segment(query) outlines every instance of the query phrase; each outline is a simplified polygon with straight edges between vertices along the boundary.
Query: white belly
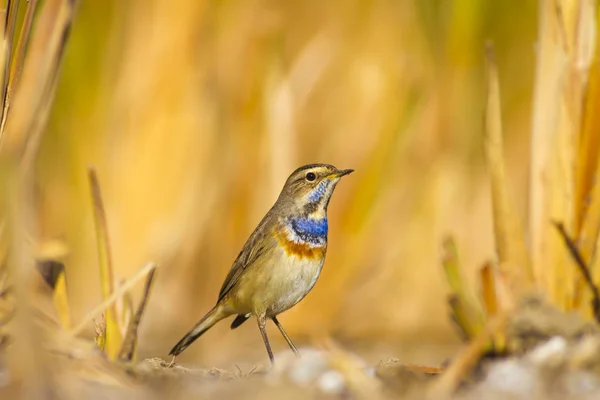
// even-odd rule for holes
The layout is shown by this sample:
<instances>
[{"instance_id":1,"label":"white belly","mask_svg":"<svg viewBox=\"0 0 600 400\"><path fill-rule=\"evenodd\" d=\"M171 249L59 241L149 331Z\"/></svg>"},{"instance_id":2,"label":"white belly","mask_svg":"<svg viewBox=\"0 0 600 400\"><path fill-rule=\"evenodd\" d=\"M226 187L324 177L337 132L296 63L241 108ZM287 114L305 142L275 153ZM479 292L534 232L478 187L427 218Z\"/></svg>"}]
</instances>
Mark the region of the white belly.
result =
<instances>
[{"instance_id":1,"label":"white belly","mask_svg":"<svg viewBox=\"0 0 600 400\"><path fill-rule=\"evenodd\" d=\"M264 313L269 317L275 316L291 308L305 297L314 286L320 274L324 261L324 253L319 257L305 257L289 255L283 248L279 247L266 257L251 267L252 269L243 274L231 293L229 301L232 313L257 315Z\"/></svg>"},{"instance_id":2,"label":"white belly","mask_svg":"<svg viewBox=\"0 0 600 400\"><path fill-rule=\"evenodd\" d=\"M324 260L316 261L293 257L285 257L283 261L274 270L274 274L278 275L269 280L266 284L271 286L266 292L276 294L276 296L267 303L271 303L267 310L268 316L274 316L292 307L304 298L314 286L320 274Z\"/></svg>"}]
</instances>

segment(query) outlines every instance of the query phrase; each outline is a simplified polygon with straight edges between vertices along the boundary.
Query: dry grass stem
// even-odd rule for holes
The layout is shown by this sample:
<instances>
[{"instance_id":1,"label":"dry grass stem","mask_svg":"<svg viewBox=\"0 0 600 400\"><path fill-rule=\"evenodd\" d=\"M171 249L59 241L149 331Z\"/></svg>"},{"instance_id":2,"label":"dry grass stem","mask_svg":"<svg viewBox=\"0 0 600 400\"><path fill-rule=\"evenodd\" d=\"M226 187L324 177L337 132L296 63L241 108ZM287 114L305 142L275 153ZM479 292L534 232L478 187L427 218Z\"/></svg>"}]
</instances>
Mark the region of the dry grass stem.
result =
<instances>
[{"instance_id":1,"label":"dry grass stem","mask_svg":"<svg viewBox=\"0 0 600 400\"><path fill-rule=\"evenodd\" d=\"M447 398L453 394L457 389L462 381L472 370L476 366L489 343L496 334L502 331L507 319L507 313L500 313L489 320L484 327L470 343L463 348L453 360L452 363L436 381L430 389L429 394L431 399Z\"/></svg>"},{"instance_id":2,"label":"dry grass stem","mask_svg":"<svg viewBox=\"0 0 600 400\"><path fill-rule=\"evenodd\" d=\"M130 290L151 271L157 268L155 263L150 262L146 264L131 277L113 291L110 296L83 317L80 323L68 332L73 336L80 334L93 320L98 317L108 309L114 305L124 294Z\"/></svg>"},{"instance_id":3,"label":"dry grass stem","mask_svg":"<svg viewBox=\"0 0 600 400\"><path fill-rule=\"evenodd\" d=\"M552 172L550 168L555 160L554 155L555 131L560 121L561 111L560 107L564 72L565 72L566 58L563 47L556 43L555 38L558 33L557 13L554 2L549 0L541 0L539 4L539 11L538 40L533 103L531 143L531 156L529 190L529 217L528 230L530 243L531 259L535 281L543 287L549 288L551 297L556 298L553 287L556 276L556 268L547 268L552 265L556 262L550 256L548 236L551 207L550 203L553 196Z\"/></svg>"},{"instance_id":4,"label":"dry grass stem","mask_svg":"<svg viewBox=\"0 0 600 400\"><path fill-rule=\"evenodd\" d=\"M69 0L49 0L43 3L31 40L27 48L27 56L19 86L13 102L10 107L13 111L7 112L3 129L2 144L4 150L15 154L20 161L23 157L27 147L37 149L42 129L46 121L49 105L53 99L58 71L62 58L72 19L73 9L73 2Z\"/></svg>"},{"instance_id":5,"label":"dry grass stem","mask_svg":"<svg viewBox=\"0 0 600 400\"><path fill-rule=\"evenodd\" d=\"M91 166L88 170L88 175L92 196L98 256L98 263L100 270L100 278L102 290L102 294L105 301L110 298L114 291L114 284L115 280L114 276L108 227L99 181L95 170ZM104 349L110 359L115 359L122 345L122 339L121 330L118 324L118 319L115 305L113 304L107 307L105 312L106 318Z\"/></svg>"},{"instance_id":6,"label":"dry grass stem","mask_svg":"<svg viewBox=\"0 0 600 400\"><path fill-rule=\"evenodd\" d=\"M469 339L475 337L481 329L483 322L483 316L471 293L469 293L467 284L462 277L462 272L458 257L456 246L452 238L448 237L443 244L443 250L442 263L450 289L450 295L449 302L454 320L463 333L464 339Z\"/></svg>"},{"instance_id":7,"label":"dry grass stem","mask_svg":"<svg viewBox=\"0 0 600 400\"><path fill-rule=\"evenodd\" d=\"M586 283L592 294L592 308L594 317L599 324L600 322L600 292L597 285L594 282L590 269L580 253L576 245L566 231L564 225L559 222L554 222L555 226L565 243L565 244L576 263Z\"/></svg>"},{"instance_id":8,"label":"dry grass stem","mask_svg":"<svg viewBox=\"0 0 600 400\"><path fill-rule=\"evenodd\" d=\"M156 270L156 266L148 272L141 301L133 317L130 321L118 358L121 361L129 362L133 360L136 352L138 339L138 329L149 298Z\"/></svg>"},{"instance_id":9,"label":"dry grass stem","mask_svg":"<svg viewBox=\"0 0 600 400\"><path fill-rule=\"evenodd\" d=\"M491 179L494 233L497 254L500 265L508 269L503 272L509 284L516 297L532 289L533 283L533 274L525 241L524 232L519 215L513 204L506 173L503 143L502 121L498 75L493 46L489 43L486 47L487 93L485 148L485 153Z\"/></svg>"},{"instance_id":10,"label":"dry grass stem","mask_svg":"<svg viewBox=\"0 0 600 400\"><path fill-rule=\"evenodd\" d=\"M4 126L7 114L7 111L10 105L10 99L13 93L18 86L23 72L23 66L31 32L36 9L38 4L38 0L27 0L25 15L21 28L16 48L14 54L14 60L10 63L11 67L9 72L6 95L4 113L2 117L2 127Z\"/></svg>"}]
</instances>

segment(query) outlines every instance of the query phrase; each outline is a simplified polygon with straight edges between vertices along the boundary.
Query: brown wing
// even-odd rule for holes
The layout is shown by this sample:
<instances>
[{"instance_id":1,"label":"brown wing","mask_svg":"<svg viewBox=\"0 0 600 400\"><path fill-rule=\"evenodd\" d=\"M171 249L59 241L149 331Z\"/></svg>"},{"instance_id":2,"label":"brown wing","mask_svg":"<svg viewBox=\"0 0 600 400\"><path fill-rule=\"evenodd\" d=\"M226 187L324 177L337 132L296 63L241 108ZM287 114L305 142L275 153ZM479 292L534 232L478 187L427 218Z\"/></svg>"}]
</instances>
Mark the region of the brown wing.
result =
<instances>
[{"instance_id":1,"label":"brown wing","mask_svg":"<svg viewBox=\"0 0 600 400\"><path fill-rule=\"evenodd\" d=\"M221 301L237 282L242 274L258 260L262 256L269 250L276 246L276 241L271 236L272 222L276 221L271 216L269 212L263 219L248 239L233 264L220 290L218 301Z\"/></svg>"}]
</instances>

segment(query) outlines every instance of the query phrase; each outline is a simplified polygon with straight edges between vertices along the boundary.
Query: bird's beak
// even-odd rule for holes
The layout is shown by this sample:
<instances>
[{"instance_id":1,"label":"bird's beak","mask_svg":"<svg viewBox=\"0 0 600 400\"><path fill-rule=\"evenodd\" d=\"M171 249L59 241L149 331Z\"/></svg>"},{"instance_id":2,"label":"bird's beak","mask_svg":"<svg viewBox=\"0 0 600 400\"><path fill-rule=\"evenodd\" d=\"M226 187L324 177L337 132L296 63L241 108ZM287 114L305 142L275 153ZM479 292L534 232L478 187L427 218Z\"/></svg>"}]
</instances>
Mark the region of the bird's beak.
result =
<instances>
[{"instance_id":1,"label":"bird's beak","mask_svg":"<svg viewBox=\"0 0 600 400\"><path fill-rule=\"evenodd\" d=\"M349 174L355 171L352 169L346 169L344 170L339 170L333 173L332 176L338 178Z\"/></svg>"}]
</instances>

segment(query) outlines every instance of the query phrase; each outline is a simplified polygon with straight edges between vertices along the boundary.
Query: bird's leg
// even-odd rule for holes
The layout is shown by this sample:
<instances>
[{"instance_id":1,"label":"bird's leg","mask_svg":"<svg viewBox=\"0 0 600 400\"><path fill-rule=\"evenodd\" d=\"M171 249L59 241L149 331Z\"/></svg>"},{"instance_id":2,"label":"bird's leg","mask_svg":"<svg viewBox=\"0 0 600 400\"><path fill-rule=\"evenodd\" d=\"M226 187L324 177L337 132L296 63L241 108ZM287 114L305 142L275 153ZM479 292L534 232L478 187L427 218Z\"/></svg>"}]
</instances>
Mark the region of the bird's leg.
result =
<instances>
[{"instance_id":1,"label":"bird's leg","mask_svg":"<svg viewBox=\"0 0 600 400\"><path fill-rule=\"evenodd\" d=\"M288 336L280 322L278 321L276 317L272 317L272 320L277 327L280 331L283 336L292 350L296 355L296 356L300 356L299 352L289 336Z\"/></svg>"},{"instance_id":2,"label":"bird's leg","mask_svg":"<svg viewBox=\"0 0 600 400\"><path fill-rule=\"evenodd\" d=\"M166 368L170 368L173 367L173 366L175 363L176 356L174 355L171 361L167 366Z\"/></svg>"},{"instance_id":3,"label":"bird's leg","mask_svg":"<svg viewBox=\"0 0 600 400\"><path fill-rule=\"evenodd\" d=\"M266 329L266 318L265 314L259 314L261 315L257 315L257 319L258 325L260 331L267 351L272 365L273 363L274 365L274 358L269 341L267 336Z\"/></svg>"}]
</instances>

